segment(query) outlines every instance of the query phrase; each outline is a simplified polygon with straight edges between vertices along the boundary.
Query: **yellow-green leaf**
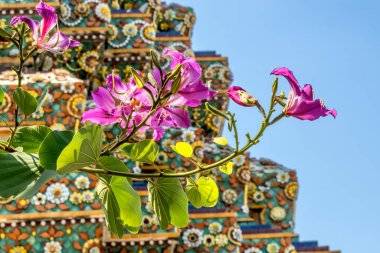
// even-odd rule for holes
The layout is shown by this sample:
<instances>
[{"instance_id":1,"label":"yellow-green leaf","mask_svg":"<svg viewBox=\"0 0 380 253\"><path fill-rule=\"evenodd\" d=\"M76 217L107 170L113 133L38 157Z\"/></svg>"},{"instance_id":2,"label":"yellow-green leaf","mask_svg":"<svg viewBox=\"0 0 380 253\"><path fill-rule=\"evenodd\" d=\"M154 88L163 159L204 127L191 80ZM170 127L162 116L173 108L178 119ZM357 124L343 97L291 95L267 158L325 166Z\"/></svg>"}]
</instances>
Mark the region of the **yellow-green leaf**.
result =
<instances>
[{"instance_id":1,"label":"yellow-green leaf","mask_svg":"<svg viewBox=\"0 0 380 253\"><path fill-rule=\"evenodd\" d=\"M137 192L132 187L127 178L114 176L112 177L105 177L101 176L102 180L99 181L96 190L98 196L105 208L105 217L106 217L108 226L111 232L120 238L124 232L124 226L130 233L137 233L141 225L142 221L141 199ZM111 167L118 167L117 159L114 159L115 164L110 160L107 161Z\"/></svg>"},{"instance_id":2,"label":"yellow-green leaf","mask_svg":"<svg viewBox=\"0 0 380 253\"><path fill-rule=\"evenodd\" d=\"M187 178L187 182L186 191L188 198L194 207L199 208L203 206L206 207L212 207L216 205L218 201L219 197L219 192L218 187L214 181L214 180L208 177L201 176L196 182L191 177Z\"/></svg>"},{"instance_id":3,"label":"yellow-green leaf","mask_svg":"<svg viewBox=\"0 0 380 253\"><path fill-rule=\"evenodd\" d=\"M228 162L228 163L221 166L220 166L219 170L225 174L230 175L232 173L234 165L233 162Z\"/></svg>"},{"instance_id":4,"label":"yellow-green leaf","mask_svg":"<svg viewBox=\"0 0 380 253\"><path fill-rule=\"evenodd\" d=\"M214 143L215 143L222 146L226 146L228 143L228 139L225 137L215 137L214 139Z\"/></svg>"},{"instance_id":5,"label":"yellow-green leaf","mask_svg":"<svg viewBox=\"0 0 380 253\"><path fill-rule=\"evenodd\" d=\"M81 128L74 136L70 142L62 151L59 156L57 160L57 170L59 174L65 174L82 168L88 166L93 165L97 163L100 156L102 145L102 130L100 126L96 125L89 125L89 126Z\"/></svg>"},{"instance_id":6,"label":"yellow-green leaf","mask_svg":"<svg viewBox=\"0 0 380 253\"><path fill-rule=\"evenodd\" d=\"M51 129L45 126L39 126L35 125L37 126L29 126L21 128L20 128L15 132L14 137L12 144L13 147L21 147L23 148L23 152L33 153L37 153L41 144L45 138L51 131Z\"/></svg>"},{"instance_id":7,"label":"yellow-green leaf","mask_svg":"<svg viewBox=\"0 0 380 253\"><path fill-rule=\"evenodd\" d=\"M154 183L148 182L149 198L153 207L158 218L160 223L161 229L166 230L169 224L172 224L178 227L185 227L188 223L188 199L186 195L178 178L160 178Z\"/></svg>"},{"instance_id":8,"label":"yellow-green leaf","mask_svg":"<svg viewBox=\"0 0 380 253\"><path fill-rule=\"evenodd\" d=\"M189 143L185 142L177 142L175 146L173 144L171 147L174 151L182 156L187 157L185 158L190 158L193 154L193 149L191 145Z\"/></svg>"}]
</instances>

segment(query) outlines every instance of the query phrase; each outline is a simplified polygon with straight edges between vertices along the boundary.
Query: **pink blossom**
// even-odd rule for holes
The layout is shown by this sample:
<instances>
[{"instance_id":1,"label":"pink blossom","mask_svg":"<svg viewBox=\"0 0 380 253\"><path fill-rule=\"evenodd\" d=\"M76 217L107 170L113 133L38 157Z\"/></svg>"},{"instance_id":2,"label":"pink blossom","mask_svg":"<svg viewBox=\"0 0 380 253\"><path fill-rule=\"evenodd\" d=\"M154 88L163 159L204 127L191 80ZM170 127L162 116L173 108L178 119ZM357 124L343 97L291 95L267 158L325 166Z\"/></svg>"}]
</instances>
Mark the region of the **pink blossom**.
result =
<instances>
[{"instance_id":1,"label":"pink blossom","mask_svg":"<svg viewBox=\"0 0 380 253\"><path fill-rule=\"evenodd\" d=\"M42 2L40 2L36 7L36 11L42 18L41 22L30 18L26 16L17 16L13 17L10 23L13 27L20 22L24 22L28 26L31 31L34 41L35 45L39 50L44 51L48 51L57 54L61 54L69 48L79 46L79 42L69 38L69 37L53 28L57 26L58 21L58 17L56 13L54 8L49 6Z\"/></svg>"},{"instance_id":2,"label":"pink blossom","mask_svg":"<svg viewBox=\"0 0 380 253\"><path fill-rule=\"evenodd\" d=\"M303 88L301 87L291 71L288 69L283 67L274 69L271 74L275 75L279 75L285 77L288 81L291 87L291 88L286 104L284 108L284 113L288 116L292 116L298 118L302 120L314 120L320 117L324 117L330 114L335 118L338 115L335 109L331 110L327 109L322 100L318 99L314 99L314 96L312 86L309 84L305 84Z\"/></svg>"},{"instance_id":3,"label":"pink blossom","mask_svg":"<svg viewBox=\"0 0 380 253\"><path fill-rule=\"evenodd\" d=\"M255 106L257 104L257 100L251 95L248 93L242 88L238 86L230 86L227 92L228 95L233 101L242 106L249 107Z\"/></svg>"}]
</instances>

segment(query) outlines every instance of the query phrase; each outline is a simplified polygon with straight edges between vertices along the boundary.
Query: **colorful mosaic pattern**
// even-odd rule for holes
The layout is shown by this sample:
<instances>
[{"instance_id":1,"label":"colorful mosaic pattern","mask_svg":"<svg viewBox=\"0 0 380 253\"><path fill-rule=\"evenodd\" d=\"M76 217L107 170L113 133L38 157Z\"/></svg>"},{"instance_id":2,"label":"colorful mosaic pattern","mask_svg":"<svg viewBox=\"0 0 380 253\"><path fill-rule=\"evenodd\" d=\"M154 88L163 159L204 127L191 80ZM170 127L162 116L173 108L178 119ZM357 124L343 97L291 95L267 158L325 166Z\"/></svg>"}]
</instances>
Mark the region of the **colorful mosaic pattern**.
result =
<instances>
[{"instance_id":1,"label":"colorful mosaic pattern","mask_svg":"<svg viewBox=\"0 0 380 253\"><path fill-rule=\"evenodd\" d=\"M68 71L58 69L53 72L30 74L25 74L22 85L29 93L35 97L39 97L45 88L48 88L48 94L44 104L33 113L24 124L26 125L41 124L49 126L53 129L61 130L66 129L73 129L79 126L81 116L85 108L87 93L83 80L72 77ZM13 101L12 94L13 90L17 87L17 76L11 71L0 73L0 84L5 92L4 101L0 107L0 112L3 118L12 124L16 105ZM1 122L0 126L5 126L5 122Z\"/></svg>"},{"instance_id":2,"label":"colorful mosaic pattern","mask_svg":"<svg viewBox=\"0 0 380 253\"><path fill-rule=\"evenodd\" d=\"M150 205L145 182L136 180L132 184L141 197L144 217L139 235L125 234L121 239L113 237L106 228L101 205L94 194L96 179L91 175L80 173L64 177L58 176L49 182L33 197L16 201L0 199L0 252L24 253L29 252L126 252L192 252L291 253L317 252L332 253L328 247L320 247L317 242L300 242L294 231L295 204L298 192L296 172L267 159L256 160L247 154L235 159L234 173L227 175L214 168L208 176L216 179L221 197L216 207L199 209L189 206L190 222L186 228L180 229L170 226L165 231L160 228ZM190 40L196 18L193 10L176 4L166 5L157 0L62 0L54 5L59 12L61 29L83 44L58 57L47 54L30 61L26 70L30 71L36 67L44 74L25 75L25 85L30 93L36 96L40 95L44 87L49 87L49 98L31 120L58 129L74 129L79 126L80 116L84 109L93 106L91 99L86 96L87 91L104 84L104 77L112 71L124 77L127 66L131 65L145 75L150 68L149 52L152 48L159 55L167 48L183 52L187 56L195 57L202 68L204 81L216 90L226 90L232 81L232 74L228 66L228 60L212 51L193 52ZM188 108L193 125L188 129L168 129L160 143L161 150L156 162L159 169L171 168L178 171L192 170L192 164L171 151L170 145L178 141L187 141L193 146L196 159L208 163L218 160L227 155L229 151L211 142L211 137L220 135L224 123L222 119L206 112L205 108ZM14 14L34 14L33 8L27 6L37 1L31 0L0 0L0 7L8 4L6 9L1 9L0 27L6 24ZM15 76L8 71L0 75L0 84L8 92L0 110L5 119L12 123L11 91L15 86ZM17 52L7 44L0 44L0 69L9 69ZM155 168L128 160L121 154L115 154L134 173L147 172ZM229 101L226 96L218 95L210 103L221 110L227 110ZM121 132L117 127L107 126L104 139L112 139ZM162 63L167 69L169 65L168 59L162 58ZM60 70L54 68L64 68L67 72Z\"/></svg>"}]
</instances>

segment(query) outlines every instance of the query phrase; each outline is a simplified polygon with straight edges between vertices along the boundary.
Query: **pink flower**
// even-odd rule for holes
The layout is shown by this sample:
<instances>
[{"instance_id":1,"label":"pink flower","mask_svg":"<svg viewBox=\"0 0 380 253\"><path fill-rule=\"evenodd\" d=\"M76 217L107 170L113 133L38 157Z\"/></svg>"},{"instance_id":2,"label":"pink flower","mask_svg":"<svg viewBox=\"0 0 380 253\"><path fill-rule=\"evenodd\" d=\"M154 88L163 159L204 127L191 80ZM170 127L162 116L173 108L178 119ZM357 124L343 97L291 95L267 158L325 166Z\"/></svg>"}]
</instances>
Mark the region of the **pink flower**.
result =
<instances>
[{"instance_id":1,"label":"pink flower","mask_svg":"<svg viewBox=\"0 0 380 253\"><path fill-rule=\"evenodd\" d=\"M227 92L228 95L233 101L242 106L249 107L255 106L257 102L257 101L253 96L248 93L242 88L238 86L230 86Z\"/></svg>"},{"instance_id":2,"label":"pink flower","mask_svg":"<svg viewBox=\"0 0 380 253\"><path fill-rule=\"evenodd\" d=\"M58 21L58 17L56 13L54 8L49 6L42 2L40 2L36 7L37 12L42 18L41 22L38 21L25 16L17 16L13 17L10 23L13 27L20 22L24 22L28 26L32 33L35 44L38 49L42 51L48 51L57 54L61 54L69 48L73 47L77 47L80 43L68 37L62 33L54 29L57 25Z\"/></svg>"},{"instance_id":3,"label":"pink flower","mask_svg":"<svg viewBox=\"0 0 380 253\"><path fill-rule=\"evenodd\" d=\"M93 123L105 125L106 124L110 124L114 123L119 122L122 115L122 107L116 107L116 103L110 93L103 87L99 87L95 92L92 92L92 97L94 101L98 108L91 109L84 112L82 116L82 123L88 120Z\"/></svg>"},{"instance_id":4,"label":"pink flower","mask_svg":"<svg viewBox=\"0 0 380 253\"><path fill-rule=\"evenodd\" d=\"M286 68L275 68L271 74L276 75L280 75L286 78L290 84L291 88L286 105L284 108L284 113L288 116L292 116L298 118L302 120L314 120L320 117L324 117L330 114L335 118L338 115L335 109L331 110L327 109L324 105L323 101L319 99L314 99L314 96L311 84L306 84L303 88L301 87L291 71Z\"/></svg>"},{"instance_id":5,"label":"pink flower","mask_svg":"<svg viewBox=\"0 0 380 253\"><path fill-rule=\"evenodd\" d=\"M180 90L179 88L178 94L182 96L186 101L185 105L192 107L196 107L201 105L201 100L210 99L217 93L210 90L201 80L202 72L201 68L194 58L191 57L187 58L181 53L167 49L163 54L163 56L171 56L172 60L170 67L172 71L178 64L182 64L181 81ZM154 77L157 79L157 76Z\"/></svg>"},{"instance_id":6,"label":"pink flower","mask_svg":"<svg viewBox=\"0 0 380 253\"><path fill-rule=\"evenodd\" d=\"M171 98L159 107L153 115L148 119L147 123L148 127L144 129L149 128L153 130L153 139L156 141L162 138L164 132L163 127L182 127L187 128L191 126L190 117L188 113L185 109L181 108L186 102L180 95L176 94L171 96ZM146 90L142 89L137 89L134 95L134 99L141 103L140 111L145 115L152 107L154 102L149 94ZM148 87L156 100L157 98L158 91L150 86L148 85L145 87ZM157 88L161 86L157 79Z\"/></svg>"},{"instance_id":7,"label":"pink flower","mask_svg":"<svg viewBox=\"0 0 380 253\"><path fill-rule=\"evenodd\" d=\"M100 88L95 92L92 93L95 102L98 107L87 111L83 114L82 122L88 120L92 122L101 124L120 123L121 127L129 131L134 127L131 121L127 125L126 120L130 115L136 126L139 125L150 111L158 99L158 94L161 94L162 98L170 93L173 81L168 81L163 89L162 79L166 79L166 74L163 70L162 77L159 70L154 68L152 73L154 80L154 85L144 84L145 89L138 88L134 78L131 78L128 84L123 83L119 77L115 75L109 75L107 78L107 85L108 91L104 88ZM156 141L162 138L166 127L177 127L188 128L191 124L189 113L182 107L187 106L193 107L201 105L201 101L213 97L216 92L210 91L208 87L201 81L201 69L197 62L192 58L185 58L181 53L169 51L165 52L173 58L171 66L173 70L179 63L182 64L181 83L177 93L172 95L165 100L161 100L150 117L139 130L141 132L149 129L153 130L153 137Z\"/></svg>"},{"instance_id":8,"label":"pink flower","mask_svg":"<svg viewBox=\"0 0 380 253\"><path fill-rule=\"evenodd\" d=\"M122 82L119 76L111 74L107 76L107 86L108 90L100 86L95 92L91 92L93 99L98 108L90 109L83 113L82 122L89 121L98 124L106 125L107 124L120 123L122 128L131 128L133 125L132 119L138 125L142 120L142 116L138 113L141 107L140 103L136 103L133 99L136 87L133 81L126 84ZM131 120L127 126L126 120L130 115L132 115Z\"/></svg>"}]
</instances>

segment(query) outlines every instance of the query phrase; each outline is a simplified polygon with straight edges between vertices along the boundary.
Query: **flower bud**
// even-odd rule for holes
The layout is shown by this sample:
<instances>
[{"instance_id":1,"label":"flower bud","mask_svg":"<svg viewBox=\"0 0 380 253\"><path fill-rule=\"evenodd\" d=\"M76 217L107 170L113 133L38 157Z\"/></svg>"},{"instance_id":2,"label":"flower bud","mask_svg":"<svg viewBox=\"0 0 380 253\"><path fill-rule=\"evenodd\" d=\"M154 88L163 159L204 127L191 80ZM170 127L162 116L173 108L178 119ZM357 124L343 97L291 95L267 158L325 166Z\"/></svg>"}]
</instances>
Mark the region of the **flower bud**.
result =
<instances>
[{"instance_id":1,"label":"flower bud","mask_svg":"<svg viewBox=\"0 0 380 253\"><path fill-rule=\"evenodd\" d=\"M177 77L177 75L179 75L182 69L182 64L178 63L180 64L177 64L175 68L170 72L167 74L167 78L169 79L173 79Z\"/></svg>"},{"instance_id":2,"label":"flower bud","mask_svg":"<svg viewBox=\"0 0 380 253\"><path fill-rule=\"evenodd\" d=\"M131 74L138 88L140 88L140 89L144 87L144 81L137 71L133 68L129 67L128 70Z\"/></svg>"},{"instance_id":3,"label":"flower bud","mask_svg":"<svg viewBox=\"0 0 380 253\"><path fill-rule=\"evenodd\" d=\"M253 96L248 93L242 88L238 86L232 86L228 89L227 93L228 95L233 101L242 106L249 107L255 106L257 105L257 101Z\"/></svg>"}]
</instances>

